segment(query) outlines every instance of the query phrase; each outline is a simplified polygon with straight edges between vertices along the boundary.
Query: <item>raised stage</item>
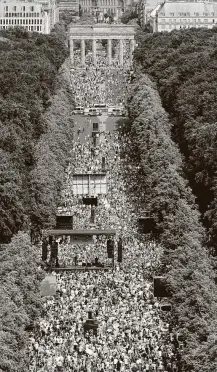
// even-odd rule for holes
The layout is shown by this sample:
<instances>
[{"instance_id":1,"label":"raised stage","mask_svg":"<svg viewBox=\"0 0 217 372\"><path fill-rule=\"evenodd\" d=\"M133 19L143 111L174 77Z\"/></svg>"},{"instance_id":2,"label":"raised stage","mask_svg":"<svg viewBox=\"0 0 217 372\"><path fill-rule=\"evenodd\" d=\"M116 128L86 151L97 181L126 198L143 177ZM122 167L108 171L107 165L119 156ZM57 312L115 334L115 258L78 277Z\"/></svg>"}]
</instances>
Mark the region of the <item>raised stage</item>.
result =
<instances>
[{"instance_id":1,"label":"raised stage","mask_svg":"<svg viewBox=\"0 0 217 372\"><path fill-rule=\"evenodd\" d=\"M44 270L49 271L53 271L57 272L68 271L101 271L99 270L107 271L113 268L112 266L106 266L102 267L94 266L72 266L68 267L63 267L55 268L57 267L47 268Z\"/></svg>"},{"instance_id":2,"label":"raised stage","mask_svg":"<svg viewBox=\"0 0 217 372\"><path fill-rule=\"evenodd\" d=\"M78 236L86 236L101 235L105 235L109 236L114 235L116 234L116 230L112 229L107 229L103 230L97 229L77 230L67 229L54 229L50 230L47 230L46 233L47 235L54 236L68 235L73 236L73 235Z\"/></svg>"}]
</instances>

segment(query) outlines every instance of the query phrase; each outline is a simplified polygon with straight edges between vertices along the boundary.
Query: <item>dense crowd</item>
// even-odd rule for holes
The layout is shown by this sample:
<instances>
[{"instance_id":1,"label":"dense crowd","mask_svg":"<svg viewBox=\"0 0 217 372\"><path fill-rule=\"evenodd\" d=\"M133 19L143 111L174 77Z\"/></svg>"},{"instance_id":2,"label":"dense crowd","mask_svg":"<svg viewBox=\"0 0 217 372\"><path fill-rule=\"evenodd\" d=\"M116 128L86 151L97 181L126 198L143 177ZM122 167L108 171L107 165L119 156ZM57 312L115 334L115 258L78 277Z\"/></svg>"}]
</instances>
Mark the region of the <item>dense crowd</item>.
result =
<instances>
[{"instance_id":1,"label":"dense crowd","mask_svg":"<svg viewBox=\"0 0 217 372\"><path fill-rule=\"evenodd\" d=\"M76 69L72 69L71 76L71 84L75 99L76 106L87 107L91 107L95 104L105 104L108 106L119 106L124 104L127 96L127 88L129 77L129 65L127 57L129 52L128 50L128 46L125 42L124 47L124 67L120 67L119 64L118 53L115 54L112 60L112 65L108 67L107 62L106 53L102 48L97 51L97 66L92 66L92 53L88 52L86 56L85 63L86 63L85 68L80 65L80 50L75 51L75 63Z\"/></svg>"},{"instance_id":2,"label":"dense crowd","mask_svg":"<svg viewBox=\"0 0 217 372\"><path fill-rule=\"evenodd\" d=\"M113 134L105 133L93 150L92 138L88 137L83 145L79 140L73 143L72 160L66 172L66 182L62 197L64 210L74 215L74 228L91 228L93 223L91 219L91 207L83 205L81 197L73 193L73 173L79 169L81 173L94 172L101 172L102 157L106 158L106 167L107 193L98 197L98 205L94 209L94 228L112 228L116 229L115 244L115 266L113 270L62 272L61 274L51 273L57 278L57 295L47 298L44 302L42 315L37 330L30 338L29 355L31 360L29 372L67 372L71 371L84 372L107 372L112 371L133 372L178 372L178 362L175 357L174 347L172 342L172 332L166 317L161 310L160 303L153 295L152 277L160 267L163 248L138 233L134 201L127 196L127 183L137 182L127 168L126 160L120 156L121 145L127 144L127 139L123 136L120 143L118 133ZM93 260L96 256L107 264L108 260L106 249L106 237L98 237L94 236L92 241L81 245L66 239L59 246L59 258L62 264L67 266L75 264L81 264ZM83 324L88 317L90 311L98 324L97 335L91 331L84 333ZM121 263L117 263L117 242L120 237L123 243L123 259ZM85 76L83 81L89 84L89 76ZM76 78L79 83L79 73ZM119 70L119 76L123 71ZM83 95L81 89L79 95Z\"/></svg>"}]
</instances>

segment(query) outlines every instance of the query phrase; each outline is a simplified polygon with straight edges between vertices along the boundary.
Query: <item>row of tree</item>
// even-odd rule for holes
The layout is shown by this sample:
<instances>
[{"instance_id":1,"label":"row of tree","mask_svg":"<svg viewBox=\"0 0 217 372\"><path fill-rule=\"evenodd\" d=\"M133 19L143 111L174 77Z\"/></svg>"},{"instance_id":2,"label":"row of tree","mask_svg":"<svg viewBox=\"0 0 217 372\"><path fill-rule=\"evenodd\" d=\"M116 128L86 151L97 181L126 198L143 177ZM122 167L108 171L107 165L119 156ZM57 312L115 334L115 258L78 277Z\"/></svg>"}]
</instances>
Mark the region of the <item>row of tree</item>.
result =
<instances>
[{"instance_id":1,"label":"row of tree","mask_svg":"<svg viewBox=\"0 0 217 372\"><path fill-rule=\"evenodd\" d=\"M141 68L146 73L156 82L163 106L169 114L173 127L173 137L185 158L185 172L189 180L201 212L204 225L208 232L207 236L209 240L210 252L217 257L217 175L216 171L217 155L217 126L216 122L217 112L216 98L217 94L217 80L215 73L217 66L216 56L217 52L216 42L217 38L217 28L209 29L193 29L151 34L139 33L139 46L135 52L136 66Z\"/></svg>"},{"instance_id":2,"label":"row of tree","mask_svg":"<svg viewBox=\"0 0 217 372\"><path fill-rule=\"evenodd\" d=\"M40 295L40 291L39 284L44 276L43 272L38 269L39 264L36 247L31 245L29 235L20 232L13 238L11 243L1 247L0 254L0 278L1 282L0 291L0 353L0 370L6 372L17 372L21 371L28 372L29 359L27 351L28 341L28 335L25 330L40 314L42 302Z\"/></svg>"},{"instance_id":3,"label":"row of tree","mask_svg":"<svg viewBox=\"0 0 217 372\"><path fill-rule=\"evenodd\" d=\"M123 155L131 166L132 184L127 183L127 187L132 198L136 192L140 204L136 208L141 211L141 205L145 211L155 218L158 234L158 238L164 248L164 252L161 270L157 273L165 275L168 288L171 294L172 310L172 324L184 339L184 349L183 353L178 354L182 371L208 372L216 369L216 338L217 324L216 320L217 304L216 287L214 281L214 273L210 259L204 244L204 230L200 222L200 215L197 209L192 192L184 175L182 159L179 149L171 138L171 125L167 115L162 106L160 98L154 83L150 81L146 75L142 74L135 79L128 99L129 119L123 128L129 142L123 153Z\"/></svg>"},{"instance_id":4,"label":"row of tree","mask_svg":"<svg viewBox=\"0 0 217 372\"><path fill-rule=\"evenodd\" d=\"M66 83L63 83L64 88L60 88L57 79L57 73L69 52L61 33L53 32L49 35L41 35L37 33L30 33L18 28L1 32L0 49L0 111L1 115L0 124L1 135L0 152L1 156L0 173L1 182L0 187L0 212L1 216L0 223L0 230L1 242L6 243L10 241L11 237L21 229L28 229L31 221L32 225L36 223L42 227L45 220L50 222L50 216L54 214L58 194L64 171L66 153L70 149L63 150L62 140L66 144L71 141L73 125L71 118L71 107L72 99L69 88ZM58 119L56 119L56 111L60 110ZM48 193L52 188L52 197Z\"/></svg>"},{"instance_id":5,"label":"row of tree","mask_svg":"<svg viewBox=\"0 0 217 372\"><path fill-rule=\"evenodd\" d=\"M25 331L25 327L36 321L41 312L40 283L44 275L39 268L39 247L31 245L29 233L30 226L42 229L54 225L57 206L59 201L61 186L65 176L65 171L73 137L73 129L72 112L74 103L70 88L70 68L67 44L64 38L64 28L57 26L56 30L49 35L31 34L19 28L1 32L0 47L1 72L0 77L0 106L1 118L0 127L1 131L0 152L1 159L0 166L0 229L1 243L8 243L0 245L0 278L1 282L0 307L0 371L10 372L28 371L29 362L27 349L28 345L28 337Z\"/></svg>"}]
</instances>

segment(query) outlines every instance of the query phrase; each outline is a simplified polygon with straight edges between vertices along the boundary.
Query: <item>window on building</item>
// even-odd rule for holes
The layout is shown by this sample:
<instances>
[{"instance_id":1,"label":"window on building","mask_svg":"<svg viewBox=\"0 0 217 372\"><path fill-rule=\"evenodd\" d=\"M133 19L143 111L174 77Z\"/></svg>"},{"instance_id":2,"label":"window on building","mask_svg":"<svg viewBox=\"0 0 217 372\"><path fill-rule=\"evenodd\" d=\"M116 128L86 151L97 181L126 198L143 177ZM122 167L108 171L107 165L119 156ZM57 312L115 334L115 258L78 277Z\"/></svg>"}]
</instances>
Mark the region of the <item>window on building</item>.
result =
<instances>
[{"instance_id":1,"label":"window on building","mask_svg":"<svg viewBox=\"0 0 217 372\"><path fill-rule=\"evenodd\" d=\"M8 17L8 13L7 14L6 12L5 17Z\"/></svg>"},{"instance_id":2,"label":"window on building","mask_svg":"<svg viewBox=\"0 0 217 372\"><path fill-rule=\"evenodd\" d=\"M19 26L19 20L18 18L17 23Z\"/></svg>"},{"instance_id":3,"label":"window on building","mask_svg":"<svg viewBox=\"0 0 217 372\"><path fill-rule=\"evenodd\" d=\"M40 24L42 24L42 18L40 21Z\"/></svg>"},{"instance_id":4,"label":"window on building","mask_svg":"<svg viewBox=\"0 0 217 372\"><path fill-rule=\"evenodd\" d=\"M5 18L3 21L3 24L5 24Z\"/></svg>"},{"instance_id":5,"label":"window on building","mask_svg":"<svg viewBox=\"0 0 217 372\"><path fill-rule=\"evenodd\" d=\"M12 26L14 24L14 20L12 20L11 22Z\"/></svg>"},{"instance_id":6,"label":"window on building","mask_svg":"<svg viewBox=\"0 0 217 372\"><path fill-rule=\"evenodd\" d=\"M14 22L15 26L17 24L17 20L15 18Z\"/></svg>"},{"instance_id":7,"label":"window on building","mask_svg":"<svg viewBox=\"0 0 217 372\"><path fill-rule=\"evenodd\" d=\"M39 13L37 13L37 17L39 17Z\"/></svg>"},{"instance_id":8,"label":"window on building","mask_svg":"<svg viewBox=\"0 0 217 372\"><path fill-rule=\"evenodd\" d=\"M40 30L41 32L42 28L40 25Z\"/></svg>"},{"instance_id":9,"label":"window on building","mask_svg":"<svg viewBox=\"0 0 217 372\"><path fill-rule=\"evenodd\" d=\"M8 25L8 19L6 19L6 25Z\"/></svg>"},{"instance_id":10,"label":"window on building","mask_svg":"<svg viewBox=\"0 0 217 372\"><path fill-rule=\"evenodd\" d=\"M34 12L34 6L31 6L30 9L31 12Z\"/></svg>"},{"instance_id":11,"label":"window on building","mask_svg":"<svg viewBox=\"0 0 217 372\"><path fill-rule=\"evenodd\" d=\"M37 26L37 31L39 31L39 26Z\"/></svg>"},{"instance_id":12,"label":"window on building","mask_svg":"<svg viewBox=\"0 0 217 372\"><path fill-rule=\"evenodd\" d=\"M202 14L205 16L208 16L208 13L206 12Z\"/></svg>"},{"instance_id":13,"label":"window on building","mask_svg":"<svg viewBox=\"0 0 217 372\"><path fill-rule=\"evenodd\" d=\"M33 31L33 26L31 26L31 31Z\"/></svg>"},{"instance_id":14,"label":"window on building","mask_svg":"<svg viewBox=\"0 0 217 372\"><path fill-rule=\"evenodd\" d=\"M2 20L0 20L0 24L2 24Z\"/></svg>"},{"instance_id":15,"label":"window on building","mask_svg":"<svg viewBox=\"0 0 217 372\"><path fill-rule=\"evenodd\" d=\"M25 6L23 6L23 12L25 12Z\"/></svg>"},{"instance_id":16,"label":"window on building","mask_svg":"<svg viewBox=\"0 0 217 372\"><path fill-rule=\"evenodd\" d=\"M39 19L37 19L37 24L39 24Z\"/></svg>"},{"instance_id":17,"label":"window on building","mask_svg":"<svg viewBox=\"0 0 217 372\"><path fill-rule=\"evenodd\" d=\"M13 10L16 11L16 6L13 6Z\"/></svg>"},{"instance_id":18,"label":"window on building","mask_svg":"<svg viewBox=\"0 0 217 372\"><path fill-rule=\"evenodd\" d=\"M20 25L22 25L22 18L20 21Z\"/></svg>"},{"instance_id":19,"label":"window on building","mask_svg":"<svg viewBox=\"0 0 217 372\"><path fill-rule=\"evenodd\" d=\"M6 12L8 12L8 6L5 7Z\"/></svg>"},{"instance_id":20,"label":"window on building","mask_svg":"<svg viewBox=\"0 0 217 372\"><path fill-rule=\"evenodd\" d=\"M22 17L22 13L19 13L19 16Z\"/></svg>"},{"instance_id":21,"label":"window on building","mask_svg":"<svg viewBox=\"0 0 217 372\"><path fill-rule=\"evenodd\" d=\"M194 16L198 17L199 15L199 13L194 13Z\"/></svg>"},{"instance_id":22,"label":"window on building","mask_svg":"<svg viewBox=\"0 0 217 372\"><path fill-rule=\"evenodd\" d=\"M170 12L170 16L172 17L176 14Z\"/></svg>"},{"instance_id":23,"label":"window on building","mask_svg":"<svg viewBox=\"0 0 217 372\"><path fill-rule=\"evenodd\" d=\"M9 17L11 17L11 13L9 13Z\"/></svg>"},{"instance_id":24,"label":"window on building","mask_svg":"<svg viewBox=\"0 0 217 372\"><path fill-rule=\"evenodd\" d=\"M11 19L9 19L9 25L11 25Z\"/></svg>"}]
</instances>

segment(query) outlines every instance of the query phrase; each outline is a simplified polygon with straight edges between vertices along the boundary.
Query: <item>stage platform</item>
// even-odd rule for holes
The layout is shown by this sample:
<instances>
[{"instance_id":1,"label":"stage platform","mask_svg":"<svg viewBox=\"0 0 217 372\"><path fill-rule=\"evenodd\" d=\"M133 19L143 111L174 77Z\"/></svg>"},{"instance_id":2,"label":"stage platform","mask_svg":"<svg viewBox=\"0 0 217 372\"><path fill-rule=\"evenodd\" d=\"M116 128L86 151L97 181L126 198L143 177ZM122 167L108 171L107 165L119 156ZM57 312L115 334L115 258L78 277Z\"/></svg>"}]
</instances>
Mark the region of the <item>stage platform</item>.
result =
<instances>
[{"instance_id":1,"label":"stage platform","mask_svg":"<svg viewBox=\"0 0 217 372\"><path fill-rule=\"evenodd\" d=\"M44 270L49 271L61 272L64 271L101 271L107 271L112 269L114 267L110 266L99 267L97 266L72 266L68 267L58 267L60 268L53 267L50 271L50 268L47 268Z\"/></svg>"},{"instance_id":2,"label":"stage platform","mask_svg":"<svg viewBox=\"0 0 217 372\"><path fill-rule=\"evenodd\" d=\"M117 232L113 229L104 229L106 230L96 229L79 230L65 229L52 229L52 230L45 231L47 235L56 236L67 235L74 236L72 235L79 236L84 236L103 235L109 235L109 236L117 234L115 233Z\"/></svg>"}]
</instances>

